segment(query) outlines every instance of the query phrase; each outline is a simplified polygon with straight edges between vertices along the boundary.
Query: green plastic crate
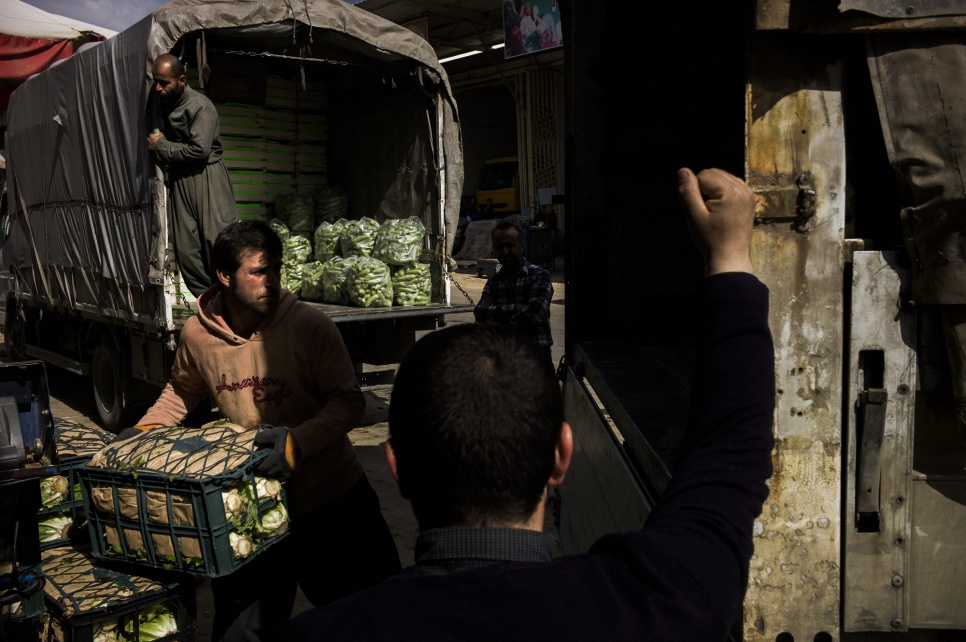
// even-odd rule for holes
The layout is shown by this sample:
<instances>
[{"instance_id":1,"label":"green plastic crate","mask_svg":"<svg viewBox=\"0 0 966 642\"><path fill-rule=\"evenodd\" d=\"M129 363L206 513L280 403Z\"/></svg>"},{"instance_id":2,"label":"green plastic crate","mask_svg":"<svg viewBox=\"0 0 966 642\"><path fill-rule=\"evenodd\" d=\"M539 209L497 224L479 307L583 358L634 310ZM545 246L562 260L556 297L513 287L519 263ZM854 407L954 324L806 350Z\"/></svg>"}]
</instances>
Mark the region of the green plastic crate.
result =
<instances>
[{"instance_id":1,"label":"green plastic crate","mask_svg":"<svg viewBox=\"0 0 966 642\"><path fill-rule=\"evenodd\" d=\"M238 538L239 530L226 513L223 491L246 484L256 488L254 468L269 452L253 450L254 430L217 436L207 432L209 442L197 436L202 429L167 427L153 429L135 439L148 440L152 462L157 457L170 459L164 465L173 470L182 461L201 461L211 452L228 452L235 462L231 467L206 468L205 476L151 472L141 465L122 470L85 465L78 470L86 510L93 554L97 557L119 559L155 568L179 570L215 577L231 573L288 535L288 526L279 534L265 537L253 532L247 538L252 550L245 556L238 556L232 549L232 533ZM287 523L287 500L284 485L277 497L256 495L249 516L259 524L271 510L273 516L284 515ZM237 550L244 550L243 541Z\"/></svg>"},{"instance_id":2,"label":"green plastic crate","mask_svg":"<svg viewBox=\"0 0 966 642\"><path fill-rule=\"evenodd\" d=\"M43 490L46 485L55 483L58 478L67 486L63 501L42 506L38 513L40 522L59 517L65 517L70 522L69 530L61 538L42 540L40 546L43 550L64 546L69 544L82 545L89 543L83 499L80 492L80 483L76 472L78 468L86 464L94 454L109 443L115 435L96 427L92 427L68 420L54 418L55 438L58 454L59 475L41 479L41 502L50 495ZM45 529L40 528L42 536Z\"/></svg>"},{"instance_id":3,"label":"green plastic crate","mask_svg":"<svg viewBox=\"0 0 966 642\"><path fill-rule=\"evenodd\" d=\"M42 638L45 642L60 640L64 642L93 642L102 631L125 630L129 639L141 639L141 622L159 607L170 612L177 631L153 639L168 641L191 641L195 639L195 628L178 593L178 584L166 584L113 569L97 566L96 561L87 551L71 547L45 550L43 559L45 584L43 597L48 615Z\"/></svg>"}]
</instances>

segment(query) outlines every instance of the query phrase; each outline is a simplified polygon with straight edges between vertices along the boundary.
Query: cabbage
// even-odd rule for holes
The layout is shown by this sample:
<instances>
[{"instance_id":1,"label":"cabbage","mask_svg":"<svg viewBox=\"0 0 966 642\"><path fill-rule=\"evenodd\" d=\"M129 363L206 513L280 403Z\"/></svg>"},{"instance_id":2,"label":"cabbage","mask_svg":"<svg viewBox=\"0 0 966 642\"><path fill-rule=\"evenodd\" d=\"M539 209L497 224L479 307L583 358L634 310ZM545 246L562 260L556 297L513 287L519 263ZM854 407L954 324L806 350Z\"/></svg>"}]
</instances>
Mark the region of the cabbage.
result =
<instances>
[{"instance_id":1,"label":"cabbage","mask_svg":"<svg viewBox=\"0 0 966 642\"><path fill-rule=\"evenodd\" d=\"M287 511L282 503L278 503L262 516L259 529L261 533L269 537L277 536L282 534L287 530L289 523L289 517Z\"/></svg>"},{"instance_id":2,"label":"cabbage","mask_svg":"<svg viewBox=\"0 0 966 642\"><path fill-rule=\"evenodd\" d=\"M254 549L254 545L251 539L248 535L233 531L229 532L229 543L232 550L233 554L236 559L243 559L248 557Z\"/></svg>"},{"instance_id":3,"label":"cabbage","mask_svg":"<svg viewBox=\"0 0 966 642\"><path fill-rule=\"evenodd\" d=\"M141 612L138 617L138 639L142 642L152 642L179 632L177 620L173 612L167 607L163 605L158 606L150 607ZM134 620L130 619L125 625L125 637L134 641Z\"/></svg>"},{"instance_id":4,"label":"cabbage","mask_svg":"<svg viewBox=\"0 0 966 642\"><path fill-rule=\"evenodd\" d=\"M62 476L57 475L49 477L42 478L40 482L41 496L42 505L45 507L51 507L68 501L70 489L68 479Z\"/></svg>"},{"instance_id":5,"label":"cabbage","mask_svg":"<svg viewBox=\"0 0 966 642\"><path fill-rule=\"evenodd\" d=\"M38 521L40 541L45 543L65 539L69 539L73 521L70 512L56 513L44 519Z\"/></svg>"},{"instance_id":6,"label":"cabbage","mask_svg":"<svg viewBox=\"0 0 966 642\"><path fill-rule=\"evenodd\" d=\"M266 499L278 499L281 493L282 483L277 479L255 476L256 490L259 500Z\"/></svg>"}]
</instances>

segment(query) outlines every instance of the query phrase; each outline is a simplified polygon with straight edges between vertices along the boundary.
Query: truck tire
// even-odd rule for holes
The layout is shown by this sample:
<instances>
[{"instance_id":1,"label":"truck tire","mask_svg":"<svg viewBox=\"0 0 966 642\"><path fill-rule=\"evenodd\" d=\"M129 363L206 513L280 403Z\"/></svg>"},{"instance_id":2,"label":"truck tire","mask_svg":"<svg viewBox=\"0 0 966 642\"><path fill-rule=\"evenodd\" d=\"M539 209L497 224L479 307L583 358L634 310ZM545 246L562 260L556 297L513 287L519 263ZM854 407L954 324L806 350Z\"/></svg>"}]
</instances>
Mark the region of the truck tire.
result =
<instances>
[{"instance_id":1,"label":"truck tire","mask_svg":"<svg viewBox=\"0 0 966 642\"><path fill-rule=\"evenodd\" d=\"M7 323L4 329L4 343L7 354L11 361L22 361L27 359L25 343L25 324L14 307L7 312Z\"/></svg>"},{"instance_id":2,"label":"truck tire","mask_svg":"<svg viewBox=\"0 0 966 642\"><path fill-rule=\"evenodd\" d=\"M124 423L123 368L121 356L109 335L103 335L99 340L93 352L92 373L94 398L97 411L103 427L112 432L116 433L125 428Z\"/></svg>"}]
</instances>

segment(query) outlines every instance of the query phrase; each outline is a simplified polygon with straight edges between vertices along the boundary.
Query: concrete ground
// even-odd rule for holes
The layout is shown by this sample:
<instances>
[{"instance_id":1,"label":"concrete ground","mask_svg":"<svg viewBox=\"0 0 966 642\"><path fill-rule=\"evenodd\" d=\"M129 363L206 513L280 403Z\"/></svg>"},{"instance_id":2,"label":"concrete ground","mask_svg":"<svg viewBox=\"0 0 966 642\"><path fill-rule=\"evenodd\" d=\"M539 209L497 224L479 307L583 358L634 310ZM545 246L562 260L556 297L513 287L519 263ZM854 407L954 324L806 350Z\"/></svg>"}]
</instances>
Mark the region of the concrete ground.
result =
<instances>
[{"instance_id":1,"label":"concrete ground","mask_svg":"<svg viewBox=\"0 0 966 642\"><path fill-rule=\"evenodd\" d=\"M368 405L365 416L359 427L350 432L350 438L372 484L380 499L381 508L395 540L403 567L414 564L413 552L417 531L417 524L411 513L409 503L401 497L384 458L384 444L388 435L387 419L392 387L388 386L366 392ZM50 365L48 369L52 411L56 418L68 419L89 425L97 425L96 412L93 405L90 381ZM554 289L554 295L551 307L551 325L555 343L552 350L554 364L559 363L564 350L564 305L565 293L562 262L559 258L551 273ZM455 305L470 301L476 304L486 282L486 275L480 277L474 263L463 264L453 275L454 282L465 291L465 295L456 287L452 287L452 300ZM210 587L207 579L199 576L197 587L198 606L197 623L197 642L206 642L210 639L212 616ZM446 316L446 324L475 323L473 316L471 312ZM299 591L293 615L312 607ZM557 536L552 524L548 519L547 530Z\"/></svg>"}]
</instances>

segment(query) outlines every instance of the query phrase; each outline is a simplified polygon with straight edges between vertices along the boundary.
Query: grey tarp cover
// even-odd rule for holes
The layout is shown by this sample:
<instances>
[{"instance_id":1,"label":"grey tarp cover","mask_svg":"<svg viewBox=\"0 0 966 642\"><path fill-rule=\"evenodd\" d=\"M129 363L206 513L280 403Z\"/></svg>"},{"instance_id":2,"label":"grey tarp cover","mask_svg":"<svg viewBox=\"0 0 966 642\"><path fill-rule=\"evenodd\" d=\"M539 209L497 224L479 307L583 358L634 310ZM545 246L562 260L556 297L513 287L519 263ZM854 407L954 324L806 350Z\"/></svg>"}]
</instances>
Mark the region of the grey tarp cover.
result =
<instances>
[{"instance_id":1,"label":"grey tarp cover","mask_svg":"<svg viewBox=\"0 0 966 642\"><path fill-rule=\"evenodd\" d=\"M905 244L913 263L913 298L923 304L966 304L966 45L962 33L927 32L874 35L869 37L869 65L890 162L898 173L901 199L901 217Z\"/></svg>"},{"instance_id":2,"label":"grey tarp cover","mask_svg":"<svg viewBox=\"0 0 966 642\"><path fill-rule=\"evenodd\" d=\"M438 255L452 247L463 179L462 152L456 109L447 77L429 44L411 31L339 0L307 0L296 3L258 0L175 0L106 42L90 47L27 81L12 95L7 132L9 203L12 211L10 257L25 295L56 306L156 324L163 315L161 285L167 240L162 238L164 209L159 194L160 179L146 145L150 63L157 55L172 50L181 37L194 32L230 34L236 49L259 53L291 44L295 31L310 32L311 48L332 57L339 51L360 61L388 64L409 61L421 69L419 90L399 95L396 103L383 103L346 120L360 129L333 131L333 138L357 133L359 153L339 161L359 215L405 218L416 214L424 223ZM427 110L427 95L440 95L444 166L435 168L434 113ZM443 239L436 218L437 187L445 189L448 238Z\"/></svg>"}]
</instances>

